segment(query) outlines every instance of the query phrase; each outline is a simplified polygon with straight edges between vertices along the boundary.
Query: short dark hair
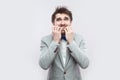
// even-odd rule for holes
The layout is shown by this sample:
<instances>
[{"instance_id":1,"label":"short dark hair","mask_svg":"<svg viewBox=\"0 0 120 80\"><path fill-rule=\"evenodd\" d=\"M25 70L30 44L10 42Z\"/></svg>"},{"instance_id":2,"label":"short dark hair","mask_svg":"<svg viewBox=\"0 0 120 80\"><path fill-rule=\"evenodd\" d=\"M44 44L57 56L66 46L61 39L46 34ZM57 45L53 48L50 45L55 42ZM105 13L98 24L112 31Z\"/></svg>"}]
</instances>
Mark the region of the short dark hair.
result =
<instances>
[{"instance_id":1,"label":"short dark hair","mask_svg":"<svg viewBox=\"0 0 120 80\"><path fill-rule=\"evenodd\" d=\"M60 14L64 13L62 14L67 14L70 18L71 22L73 20L71 11L70 11L65 7L60 7L62 6L58 7L57 7L55 11L52 15L52 20L51 20L53 24L55 19L56 14L60 13Z\"/></svg>"}]
</instances>

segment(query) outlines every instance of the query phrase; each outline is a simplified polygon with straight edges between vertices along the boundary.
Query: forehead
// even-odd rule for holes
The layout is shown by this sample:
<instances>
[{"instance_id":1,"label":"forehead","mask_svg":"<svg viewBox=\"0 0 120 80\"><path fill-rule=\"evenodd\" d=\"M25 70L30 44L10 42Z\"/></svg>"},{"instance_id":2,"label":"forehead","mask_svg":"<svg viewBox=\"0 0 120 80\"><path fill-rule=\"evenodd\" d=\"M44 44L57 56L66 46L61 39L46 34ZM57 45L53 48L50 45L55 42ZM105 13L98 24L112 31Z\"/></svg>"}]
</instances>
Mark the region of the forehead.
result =
<instances>
[{"instance_id":1,"label":"forehead","mask_svg":"<svg viewBox=\"0 0 120 80\"><path fill-rule=\"evenodd\" d=\"M62 13L58 13L57 15L56 13L56 18L63 18L68 17L68 18L70 17L66 14Z\"/></svg>"}]
</instances>

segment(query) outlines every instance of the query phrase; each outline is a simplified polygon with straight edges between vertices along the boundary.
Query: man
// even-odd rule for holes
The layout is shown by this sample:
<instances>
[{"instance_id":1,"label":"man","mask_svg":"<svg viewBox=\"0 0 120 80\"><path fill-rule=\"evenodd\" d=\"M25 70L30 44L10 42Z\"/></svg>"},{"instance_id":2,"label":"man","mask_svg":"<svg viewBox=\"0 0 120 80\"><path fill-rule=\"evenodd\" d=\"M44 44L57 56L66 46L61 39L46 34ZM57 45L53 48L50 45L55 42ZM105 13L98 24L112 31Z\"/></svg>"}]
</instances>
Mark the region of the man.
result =
<instances>
[{"instance_id":1,"label":"man","mask_svg":"<svg viewBox=\"0 0 120 80\"><path fill-rule=\"evenodd\" d=\"M79 35L73 32L73 31L71 27L72 19L72 13L67 8L63 7L57 7L55 11L52 16L52 21L53 25L52 30L52 34L49 35L42 38L41 40L41 44L40 48L41 53L40 57L39 64L41 67L41 68L45 69L45 70L49 68L48 79L49 80L81 80L80 69L79 71L79 66L84 69L88 67L89 63L88 57L85 54L85 43L82 37Z\"/></svg>"}]
</instances>

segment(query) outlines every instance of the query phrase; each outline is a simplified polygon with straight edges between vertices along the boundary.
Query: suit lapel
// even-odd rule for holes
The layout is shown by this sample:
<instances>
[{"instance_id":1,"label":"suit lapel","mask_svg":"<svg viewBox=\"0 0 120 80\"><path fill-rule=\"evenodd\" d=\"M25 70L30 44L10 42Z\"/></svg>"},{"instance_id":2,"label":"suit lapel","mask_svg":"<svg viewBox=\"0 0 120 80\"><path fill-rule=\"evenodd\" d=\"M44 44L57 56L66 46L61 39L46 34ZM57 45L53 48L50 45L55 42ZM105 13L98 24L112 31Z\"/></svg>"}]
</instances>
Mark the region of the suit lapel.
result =
<instances>
[{"instance_id":1,"label":"suit lapel","mask_svg":"<svg viewBox=\"0 0 120 80\"><path fill-rule=\"evenodd\" d=\"M70 53L67 47L67 51L66 58L65 67L66 67L69 61L70 57Z\"/></svg>"},{"instance_id":2,"label":"suit lapel","mask_svg":"<svg viewBox=\"0 0 120 80\"><path fill-rule=\"evenodd\" d=\"M64 71L63 68L62 64L61 66L62 63L61 62L60 55L58 54L55 60L56 62L56 63L60 69Z\"/></svg>"}]
</instances>

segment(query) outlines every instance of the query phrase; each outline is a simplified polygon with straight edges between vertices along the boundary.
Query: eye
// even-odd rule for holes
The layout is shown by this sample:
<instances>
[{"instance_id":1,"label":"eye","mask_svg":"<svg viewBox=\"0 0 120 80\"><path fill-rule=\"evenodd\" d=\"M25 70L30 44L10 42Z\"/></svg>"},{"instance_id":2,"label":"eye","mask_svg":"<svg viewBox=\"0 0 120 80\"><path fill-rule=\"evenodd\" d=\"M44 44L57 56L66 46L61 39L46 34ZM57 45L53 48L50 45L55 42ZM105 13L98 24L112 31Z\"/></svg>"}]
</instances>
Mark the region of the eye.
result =
<instances>
[{"instance_id":1,"label":"eye","mask_svg":"<svg viewBox=\"0 0 120 80\"><path fill-rule=\"evenodd\" d=\"M56 21L60 21L61 19L62 18L57 18Z\"/></svg>"},{"instance_id":2,"label":"eye","mask_svg":"<svg viewBox=\"0 0 120 80\"><path fill-rule=\"evenodd\" d=\"M64 20L69 20L69 18L67 17L65 17Z\"/></svg>"}]
</instances>

